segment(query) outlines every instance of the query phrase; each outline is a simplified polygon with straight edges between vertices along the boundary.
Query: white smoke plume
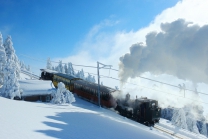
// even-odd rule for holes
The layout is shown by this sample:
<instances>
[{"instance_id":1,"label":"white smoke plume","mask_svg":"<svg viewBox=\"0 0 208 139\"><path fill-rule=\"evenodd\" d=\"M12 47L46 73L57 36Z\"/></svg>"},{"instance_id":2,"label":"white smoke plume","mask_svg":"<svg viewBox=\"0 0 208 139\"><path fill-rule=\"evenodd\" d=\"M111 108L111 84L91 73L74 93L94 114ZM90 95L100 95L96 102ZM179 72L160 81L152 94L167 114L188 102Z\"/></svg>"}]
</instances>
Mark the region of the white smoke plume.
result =
<instances>
[{"instance_id":1,"label":"white smoke plume","mask_svg":"<svg viewBox=\"0 0 208 139\"><path fill-rule=\"evenodd\" d=\"M205 82L203 83L208 83L208 25L201 26L195 25L182 19L179 19L171 23L162 23L160 27L162 31L160 32L152 32L146 35L146 44L140 43L133 44L130 48L130 53L125 54L124 56L120 57L120 62L119 66L120 70L119 76L123 82L129 78L133 78L138 76L145 72L149 72L154 75L167 74L172 75L180 79L192 81L196 83Z\"/></svg>"}]
</instances>

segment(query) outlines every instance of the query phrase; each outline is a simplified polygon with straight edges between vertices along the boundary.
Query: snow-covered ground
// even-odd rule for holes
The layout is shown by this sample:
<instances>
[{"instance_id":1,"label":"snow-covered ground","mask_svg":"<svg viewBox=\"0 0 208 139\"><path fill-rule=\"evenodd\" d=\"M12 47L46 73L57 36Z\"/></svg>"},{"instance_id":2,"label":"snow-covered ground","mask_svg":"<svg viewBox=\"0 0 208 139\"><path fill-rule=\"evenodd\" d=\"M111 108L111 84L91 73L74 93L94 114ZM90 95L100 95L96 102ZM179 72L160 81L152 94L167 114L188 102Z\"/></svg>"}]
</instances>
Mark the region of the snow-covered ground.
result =
<instances>
[{"instance_id":1,"label":"snow-covered ground","mask_svg":"<svg viewBox=\"0 0 208 139\"><path fill-rule=\"evenodd\" d=\"M90 103L75 96L76 101L70 105L66 104L62 105L57 105L49 103L17 101L4 98L0 97L0 139L14 139L12 138L20 139L33 139L39 138L44 139L48 138L75 139L131 139L149 139L174 138L174 137L165 133L154 128L150 128L121 116L110 110L102 108ZM22 87L26 92L29 90L33 90L32 92L39 93L44 90L50 90L52 87L50 82L45 82L38 80L21 80L20 83L20 88ZM172 125L166 121L164 121L160 124L169 129ZM197 138L202 138L202 136L194 136ZM30 79L25 75L24 79ZM37 84L34 86L30 85L33 83Z\"/></svg>"}]
</instances>

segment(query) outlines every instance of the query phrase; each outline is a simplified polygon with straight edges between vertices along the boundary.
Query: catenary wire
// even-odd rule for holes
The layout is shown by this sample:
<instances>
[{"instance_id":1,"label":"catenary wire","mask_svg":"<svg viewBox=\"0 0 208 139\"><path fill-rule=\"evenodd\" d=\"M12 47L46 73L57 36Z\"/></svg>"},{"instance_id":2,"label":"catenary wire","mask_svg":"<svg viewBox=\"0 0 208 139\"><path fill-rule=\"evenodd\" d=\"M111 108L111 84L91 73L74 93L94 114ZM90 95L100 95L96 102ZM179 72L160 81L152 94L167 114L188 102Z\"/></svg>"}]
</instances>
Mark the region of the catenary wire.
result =
<instances>
[{"instance_id":1,"label":"catenary wire","mask_svg":"<svg viewBox=\"0 0 208 139\"><path fill-rule=\"evenodd\" d=\"M156 82L170 86L175 87L181 89L179 86L174 85L166 83L159 81L144 77L140 76L138 76L138 77L148 80L155 82ZM45 59L45 61L42 59L33 58L33 57L22 54L20 54L20 55L27 57L31 59L36 60L43 62L47 61ZM98 68L94 66L89 66L83 65L71 64L75 66L87 67L94 68ZM188 90L186 91L196 92L196 91L184 88L181 90ZM119 71L119 70L111 68L102 68L105 69L111 69L109 70ZM208 94L201 92L197 92L197 93L205 95L208 95ZM55 63L59 63L61 62L52 61L51 62ZM90 74L97 75L97 74L90 73ZM105 77L103 75L100 75L101 78L102 76ZM122 82L120 79L116 79L118 80ZM115 78L110 77L110 78L115 79ZM68 64L66 63L61 63L64 64ZM126 82L125 82L123 83L128 83Z\"/></svg>"}]
</instances>

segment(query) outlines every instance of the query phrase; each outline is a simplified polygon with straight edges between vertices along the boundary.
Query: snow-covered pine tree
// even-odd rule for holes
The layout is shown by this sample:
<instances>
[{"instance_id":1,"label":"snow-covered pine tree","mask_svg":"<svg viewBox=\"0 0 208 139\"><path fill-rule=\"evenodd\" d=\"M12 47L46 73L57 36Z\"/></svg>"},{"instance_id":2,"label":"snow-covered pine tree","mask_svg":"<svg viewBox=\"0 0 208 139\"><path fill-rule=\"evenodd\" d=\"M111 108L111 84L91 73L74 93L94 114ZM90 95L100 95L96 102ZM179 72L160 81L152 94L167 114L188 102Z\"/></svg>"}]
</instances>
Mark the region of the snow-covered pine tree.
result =
<instances>
[{"instance_id":1,"label":"snow-covered pine tree","mask_svg":"<svg viewBox=\"0 0 208 139\"><path fill-rule=\"evenodd\" d=\"M204 121L202 125L201 134L206 135L204 136L208 137L207 130L206 122Z\"/></svg>"},{"instance_id":2,"label":"snow-covered pine tree","mask_svg":"<svg viewBox=\"0 0 208 139\"><path fill-rule=\"evenodd\" d=\"M57 67L57 71L61 73L65 73L65 70L63 64L62 66L62 61L60 59L58 66Z\"/></svg>"},{"instance_id":3,"label":"snow-covered pine tree","mask_svg":"<svg viewBox=\"0 0 208 139\"><path fill-rule=\"evenodd\" d=\"M47 64L46 68L51 70L52 69L52 65L49 57L47 60Z\"/></svg>"},{"instance_id":4,"label":"snow-covered pine tree","mask_svg":"<svg viewBox=\"0 0 208 139\"><path fill-rule=\"evenodd\" d=\"M91 82L92 77L88 72L88 76L84 79L87 81Z\"/></svg>"},{"instance_id":5,"label":"snow-covered pine tree","mask_svg":"<svg viewBox=\"0 0 208 139\"><path fill-rule=\"evenodd\" d=\"M96 82L95 77L96 76L93 76L92 81L94 84Z\"/></svg>"},{"instance_id":6,"label":"snow-covered pine tree","mask_svg":"<svg viewBox=\"0 0 208 139\"><path fill-rule=\"evenodd\" d=\"M28 71L31 71L30 65L28 65Z\"/></svg>"},{"instance_id":7,"label":"snow-covered pine tree","mask_svg":"<svg viewBox=\"0 0 208 139\"><path fill-rule=\"evenodd\" d=\"M198 134L199 133L196 123L198 121L195 120L193 115L189 113L187 113L188 115L186 117L187 129L190 131Z\"/></svg>"},{"instance_id":8,"label":"snow-covered pine tree","mask_svg":"<svg viewBox=\"0 0 208 139\"><path fill-rule=\"evenodd\" d=\"M71 62L69 62L68 65L68 74L71 75L75 76L76 74L75 73Z\"/></svg>"},{"instance_id":9,"label":"snow-covered pine tree","mask_svg":"<svg viewBox=\"0 0 208 139\"><path fill-rule=\"evenodd\" d=\"M65 71L65 67L63 65L62 68L61 73L65 73L63 74L67 73Z\"/></svg>"},{"instance_id":10,"label":"snow-covered pine tree","mask_svg":"<svg viewBox=\"0 0 208 139\"><path fill-rule=\"evenodd\" d=\"M15 51L13 45L12 39L11 36L8 36L4 43L5 53L6 51L7 60L10 59L11 63L12 61L14 65L15 63L15 68L16 76L19 80L20 78L20 66L19 61L15 53Z\"/></svg>"},{"instance_id":11,"label":"snow-covered pine tree","mask_svg":"<svg viewBox=\"0 0 208 139\"><path fill-rule=\"evenodd\" d=\"M96 82L95 79L96 78L88 73L88 76L86 78L87 81L94 83Z\"/></svg>"},{"instance_id":12,"label":"snow-covered pine tree","mask_svg":"<svg viewBox=\"0 0 208 139\"><path fill-rule=\"evenodd\" d=\"M68 68L66 63L65 62L64 69L66 74L68 74Z\"/></svg>"},{"instance_id":13,"label":"snow-covered pine tree","mask_svg":"<svg viewBox=\"0 0 208 139\"><path fill-rule=\"evenodd\" d=\"M81 78L80 71L78 71L76 75L76 77Z\"/></svg>"},{"instance_id":14,"label":"snow-covered pine tree","mask_svg":"<svg viewBox=\"0 0 208 139\"><path fill-rule=\"evenodd\" d=\"M80 71L80 77L81 79L85 79L85 77L83 69Z\"/></svg>"},{"instance_id":15,"label":"snow-covered pine tree","mask_svg":"<svg viewBox=\"0 0 208 139\"><path fill-rule=\"evenodd\" d=\"M3 67L5 66L6 62L6 57L5 48L3 46L3 38L1 32L0 33L0 86L4 85L3 84L3 78L4 78L3 74L4 76L3 71Z\"/></svg>"},{"instance_id":16,"label":"snow-covered pine tree","mask_svg":"<svg viewBox=\"0 0 208 139\"><path fill-rule=\"evenodd\" d=\"M76 101L74 95L68 90L66 90L65 97L65 103L67 103L71 104L71 103Z\"/></svg>"},{"instance_id":17,"label":"snow-covered pine tree","mask_svg":"<svg viewBox=\"0 0 208 139\"><path fill-rule=\"evenodd\" d=\"M20 92L18 79L20 76L20 70L19 61L15 53L15 51L13 47L13 42L12 44L11 36L8 36L6 40L5 41L4 46L7 58L6 64L3 71L4 75L4 84L2 90L3 96L7 97L8 98L15 99L13 98L17 96L20 97Z\"/></svg>"},{"instance_id":18,"label":"snow-covered pine tree","mask_svg":"<svg viewBox=\"0 0 208 139\"><path fill-rule=\"evenodd\" d=\"M18 80L16 76L15 68L15 64L8 59L6 64L4 68L4 84L2 90L3 96L7 98L14 99L14 97L18 97L21 98L20 93L19 84Z\"/></svg>"},{"instance_id":19,"label":"snow-covered pine tree","mask_svg":"<svg viewBox=\"0 0 208 139\"><path fill-rule=\"evenodd\" d=\"M60 59L58 66L57 65L57 70L60 74L61 73L62 67L62 61Z\"/></svg>"},{"instance_id":20,"label":"snow-covered pine tree","mask_svg":"<svg viewBox=\"0 0 208 139\"><path fill-rule=\"evenodd\" d=\"M183 109L183 108L176 109L176 107L173 112L173 116L171 121L173 125L178 126L176 127L180 127L184 129L187 129L187 125L186 122L187 124L186 119L185 113Z\"/></svg>"},{"instance_id":21,"label":"snow-covered pine tree","mask_svg":"<svg viewBox=\"0 0 208 139\"><path fill-rule=\"evenodd\" d=\"M64 83L60 82L59 84L58 82L58 88L56 92L53 92L53 99L51 101L52 103L59 104L67 103L72 104L70 103L75 102L75 100L74 96L71 92L66 89Z\"/></svg>"}]
</instances>

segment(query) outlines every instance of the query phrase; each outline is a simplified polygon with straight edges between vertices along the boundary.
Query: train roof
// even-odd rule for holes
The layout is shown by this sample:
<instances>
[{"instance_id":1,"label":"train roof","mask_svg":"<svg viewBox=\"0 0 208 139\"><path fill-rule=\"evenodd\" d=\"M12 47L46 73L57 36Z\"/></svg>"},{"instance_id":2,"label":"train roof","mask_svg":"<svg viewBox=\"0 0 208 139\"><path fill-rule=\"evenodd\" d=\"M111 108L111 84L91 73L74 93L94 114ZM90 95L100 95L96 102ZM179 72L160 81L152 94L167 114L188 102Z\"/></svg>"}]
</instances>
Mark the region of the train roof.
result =
<instances>
[{"instance_id":1,"label":"train roof","mask_svg":"<svg viewBox=\"0 0 208 139\"><path fill-rule=\"evenodd\" d=\"M66 78L70 80L82 80L82 79L75 76L61 73L55 73L53 74L61 77Z\"/></svg>"},{"instance_id":2,"label":"train roof","mask_svg":"<svg viewBox=\"0 0 208 139\"><path fill-rule=\"evenodd\" d=\"M47 69L39 69L43 72L52 73L58 73L58 72L53 70Z\"/></svg>"},{"instance_id":3,"label":"train roof","mask_svg":"<svg viewBox=\"0 0 208 139\"><path fill-rule=\"evenodd\" d=\"M98 89L98 85L99 84L90 82L83 80L79 80L75 81L79 84L81 84L81 85L89 87L89 88L97 90ZM100 85L100 91L103 92L114 92L117 90L106 86Z\"/></svg>"},{"instance_id":4,"label":"train roof","mask_svg":"<svg viewBox=\"0 0 208 139\"><path fill-rule=\"evenodd\" d=\"M157 102L157 100L145 98L140 97L142 98L137 98L137 100L139 100L141 102Z\"/></svg>"}]
</instances>

